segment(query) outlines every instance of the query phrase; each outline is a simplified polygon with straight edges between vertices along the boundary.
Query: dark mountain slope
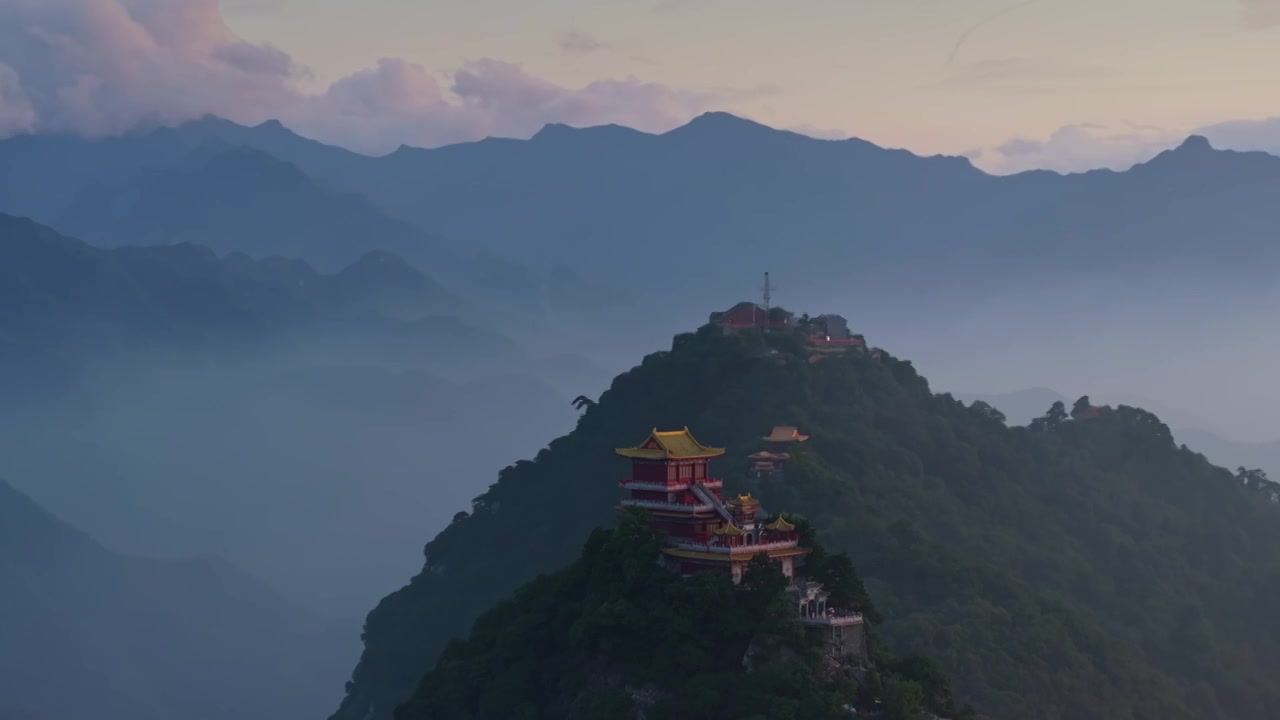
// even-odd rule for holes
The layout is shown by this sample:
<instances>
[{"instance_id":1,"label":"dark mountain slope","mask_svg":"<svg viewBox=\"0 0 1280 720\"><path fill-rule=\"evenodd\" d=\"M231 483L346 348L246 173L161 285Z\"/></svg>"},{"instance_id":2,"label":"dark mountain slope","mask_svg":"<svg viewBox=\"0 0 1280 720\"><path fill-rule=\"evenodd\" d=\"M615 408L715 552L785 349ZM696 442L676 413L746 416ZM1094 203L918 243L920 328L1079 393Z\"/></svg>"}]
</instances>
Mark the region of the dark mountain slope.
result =
<instances>
[{"instance_id":1,"label":"dark mountain slope","mask_svg":"<svg viewBox=\"0 0 1280 720\"><path fill-rule=\"evenodd\" d=\"M659 720L758 717L816 720L849 718L852 706L861 712L888 709L890 719L920 717L922 709L958 720L973 713L955 706L948 680L928 658L893 659L872 636L870 657L837 663L816 649L796 624L785 576L765 559L753 564L737 587L723 574L684 580L653 561L660 547L643 513L629 511L614 531L596 530L585 543L581 557L567 568L533 581L479 619L468 641L451 646L437 667L425 677L412 698L395 713L398 720L505 720L514 716L560 720L643 717ZM811 537L808 545L814 552L805 568L829 590L837 577L847 607L872 616L861 582L846 557L827 554Z\"/></svg>"},{"instance_id":2,"label":"dark mountain slope","mask_svg":"<svg viewBox=\"0 0 1280 720\"><path fill-rule=\"evenodd\" d=\"M338 718L388 718L445 646L478 612L528 579L570 560L591 527L610 522L618 492L613 452L655 427L693 426L704 441L728 447L736 463L723 470L733 489L748 489L745 455L759 448L759 437L776 423L800 424L813 438L788 468L786 482L758 489L774 507L792 508L814 519L834 549L850 553L886 618L885 635L900 650L937 655L972 702L992 717L1083 718L1262 718L1280 710L1280 698L1266 679L1280 666L1275 639L1280 628L1269 606L1280 579L1280 560L1264 550L1280 541L1274 508L1238 488L1230 474L1177 447L1155 417L1130 408L1093 423L1059 423L1039 431L1007 427L997 418L934 394L907 362L851 356L809 362L788 339L780 356L759 358L753 341L705 328L621 376L567 437L559 438L532 461L515 464L427 547L424 571L369 614L366 649Z\"/></svg>"},{"instance_id":3,"label":"dark mountain slope","mask_svg":"<svg viewBox=\"0 0 1280 720\"><path fill-rule=\"evenodd\" d=\"M215 557L166 562L116 556L56 519L9 486L0 481L0 617L0 692L6 705L25 708L31 717L97 717L106 720L164 720L175 717L217 720L236 718L306 718L320 711L347 663L351 640L335 627L282 600L271 590Z\"/></svg>"}]
</instances>

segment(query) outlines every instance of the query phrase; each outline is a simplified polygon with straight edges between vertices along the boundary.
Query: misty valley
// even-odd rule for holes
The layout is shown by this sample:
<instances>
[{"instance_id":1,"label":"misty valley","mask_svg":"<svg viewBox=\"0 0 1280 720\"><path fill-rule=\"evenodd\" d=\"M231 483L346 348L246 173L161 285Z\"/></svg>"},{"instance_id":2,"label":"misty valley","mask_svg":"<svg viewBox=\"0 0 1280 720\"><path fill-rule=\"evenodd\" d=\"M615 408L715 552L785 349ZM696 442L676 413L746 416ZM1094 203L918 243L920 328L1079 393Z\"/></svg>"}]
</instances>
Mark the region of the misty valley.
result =
<instances>
[{"instance_id":1,"label":"misty valley","mask_svg":"<svg viewBox=\"0 0 1280 720\"><path fill-rule=\"evenodd\" d=\"M70 101L33 83L41 68L0 50L0 720L693 720L817 720L863 716L899 720L1250 720L1280 717L1280 430L1273 303L1279 298L1280 156L1185 136L1116 171L987 173L970 157L916 154L855 138L832 140L698 107L659 132L612 122L540 122L526 131L367 155L332 143L311 110L256 122L205 107L86 127L67 122ZM64 43L94 17L149 29L204 27L219 3L112 2L0 8L0 45ZM531 84L488 128L530 103L572 108L627 105L616 86L600 102L490 67L472 82ZM238 39L219 20L189 39L241 73L283 58ZM408 78L374 90L352 84L306 101L347 120L415 83ZM571 34L561 38L563 53L616 52ZM20 16L40 19L29 33L4 29ZM653 13L714 12L666 2ZM474 97L452 107L489 113Z\"/></svg>"}]
</instances>

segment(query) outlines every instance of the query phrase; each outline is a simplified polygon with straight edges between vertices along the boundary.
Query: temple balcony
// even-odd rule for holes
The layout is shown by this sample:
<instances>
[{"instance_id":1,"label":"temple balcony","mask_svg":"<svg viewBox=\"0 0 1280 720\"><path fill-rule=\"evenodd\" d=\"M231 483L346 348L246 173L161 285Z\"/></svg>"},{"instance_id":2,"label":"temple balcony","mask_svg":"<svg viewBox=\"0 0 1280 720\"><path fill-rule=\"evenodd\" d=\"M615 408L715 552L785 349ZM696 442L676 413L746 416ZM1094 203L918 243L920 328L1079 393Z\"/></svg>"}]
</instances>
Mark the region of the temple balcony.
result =
<instances>
[{"instance_id":1,"label":"temple balcony","mask_svg":"<svg viewBox=\"0 0 1280 720\"><path fill-rule=\"evenodd\" d=\"M695 483L711 489L719 489L723 487L723 481L719 479L691 480L682 480L675 484L652 482L623 478L618 483L620 487L631 490L643 490L659 492L681 492L688 489Z\"/></svg>"},{"instance_id":2,"label":"temple balcony","mask_svg":"<svg viewBox=\"0 0 1280 720\"><path fill-rule=\"evenodd\" d=\"M769 543L732 546L706 543L707 544L684 540L668 539L666 546L674 548L699 552L719 553L727 555L737 553L755 553L778 549L790 549L798 546L798 542L794 540Z\"/></svg>"},{"instance_id":3,"label":"temple balcony","mask_svg":"<svg viewBox=\"0 0 1280 720\"><path fill-rule=\"evenodd\" d=\"M695 504L673 503L625 498L620 503L625 506L632 506L647 509L691 513L707 513L715 511L713 506L705 504Z\"/></svg>"},{"instance_id":4,"label":"temple balcony","mask_svg":"<svg viewBox=\"0 0 1280 720\"><path fill-rule=\"evenodd\" d=\"M846 613L831 611L827 615L806 617L802 616L797 620L803 625L825 627L845 627L864 624L864 618L862 614L858 613Z\"/></svg>"}]
</instances>

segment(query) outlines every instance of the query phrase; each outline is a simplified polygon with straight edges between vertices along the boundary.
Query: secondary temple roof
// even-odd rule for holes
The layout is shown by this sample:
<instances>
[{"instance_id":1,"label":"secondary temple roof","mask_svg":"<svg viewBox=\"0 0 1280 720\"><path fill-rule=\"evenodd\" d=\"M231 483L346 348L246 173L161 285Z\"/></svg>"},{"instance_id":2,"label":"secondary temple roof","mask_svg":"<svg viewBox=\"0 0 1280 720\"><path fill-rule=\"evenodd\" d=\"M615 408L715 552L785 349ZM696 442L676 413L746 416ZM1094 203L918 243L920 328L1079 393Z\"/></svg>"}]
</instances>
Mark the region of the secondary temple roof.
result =
<instances>
[{"instance_id":1,"label":"secondary temple roof","mask_svg":"<svg viewBox=\"0 0 1280 720\"><path fill-rule=\"evenodd\" d=\"M725 454L725 449L706 446L699 443L686 427L681 431L659 431L655 428L647 440L636 447L615 449L618 455L634 459L662 460L671 459L700 459L717 457Z\"/></svg>"},{"instance_id":2,"label":"secondary temple roof","mask_svg":"<svg viewBox=\"0 0 1280 720\"><path fill-rule=\"evenodd\" d=\"M780 426L774 428L769 436L762 438L768 442L782 443L789 442L803 442L808 440L808 436L800 434L797 427L792 426Z\"/></svg>"}]
</instances>

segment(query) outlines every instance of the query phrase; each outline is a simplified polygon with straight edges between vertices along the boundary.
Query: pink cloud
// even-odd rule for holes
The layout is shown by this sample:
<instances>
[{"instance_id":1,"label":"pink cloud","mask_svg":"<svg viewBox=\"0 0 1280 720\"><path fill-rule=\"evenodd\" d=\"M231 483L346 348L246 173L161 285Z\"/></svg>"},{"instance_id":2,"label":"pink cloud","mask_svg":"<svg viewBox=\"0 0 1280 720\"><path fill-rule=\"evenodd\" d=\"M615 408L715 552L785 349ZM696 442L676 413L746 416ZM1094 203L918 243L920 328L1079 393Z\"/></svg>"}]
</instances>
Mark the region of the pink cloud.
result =
<instances>
[{"instance_id":1,"label":"pink cloud","mask_svg":"<svg viewBox=\"0 0 1280 720\"><path fill-rule=\"evenodd\" d=\"M1086 123L1064 126L1044 139L1017 137L976 154L972 151L963 153L989 172L1004 174L1034 169L1048 169L1063 172L1078 172L1101 168L1123 170L1150 159L1161 152L1178 145L1188 136L1194 134L1206 137L1214 148L1225 150L1259 150L1280 156L1280 117L1257 120L1234 120L1191 129L1172 129L1141 125L1106 126Z\"/></svg>"},{"instance_id":2,"label":"pink cloud","mask_svg":"<svg viewBox=\"0 0 1280 720\"><path fill-rule=\"evenodd\" d=\"M1122 170L1150 159L1163 150L1176 146L1185 136L1158 128L1130 124L1112 127L1089 123L1063 126L1044 139L1017 137L978 154L973 151L966 153L974 162L990 172L1004 174L1036 169L1047 169L1063 172L1079 172L1102 168Z\"/></svg>"},{"instance_id":3,"label":"pink cloud","mask_svg":"<svg viewBox=\"0 0 1280 720\"><path fill-rule=\"evenodd\" d=\"M21 85L17 72L11 66L0 64L0 136L33 131L36 118L35 112Z\"/></svg>"},{"instance_id":4,"label":"pink cloud","mask_svg":"<svg viewBox=\"0 0 1280 720\"><path fill-rule=\"evenodd\" d=\"M210 113L248 124L275 118L319 139L375 154L404 144L430 146L494 135L527 136L549 122L583 125L615 122L654 132L672 128L727 97L724 93L693 93L635 79L607 80L572 89L529 74L517 65L487 58L467 63L442 80L409 61L391 58L335 82L321 94L302 93L294 81L305 72L288 54L272 46L250 44L235 35L224 23L217 0L1 0L0 5L0 136L23 132L72 132L90 136L116 134L142 126L175 123Z\"/></svg>"}]
</instances>

